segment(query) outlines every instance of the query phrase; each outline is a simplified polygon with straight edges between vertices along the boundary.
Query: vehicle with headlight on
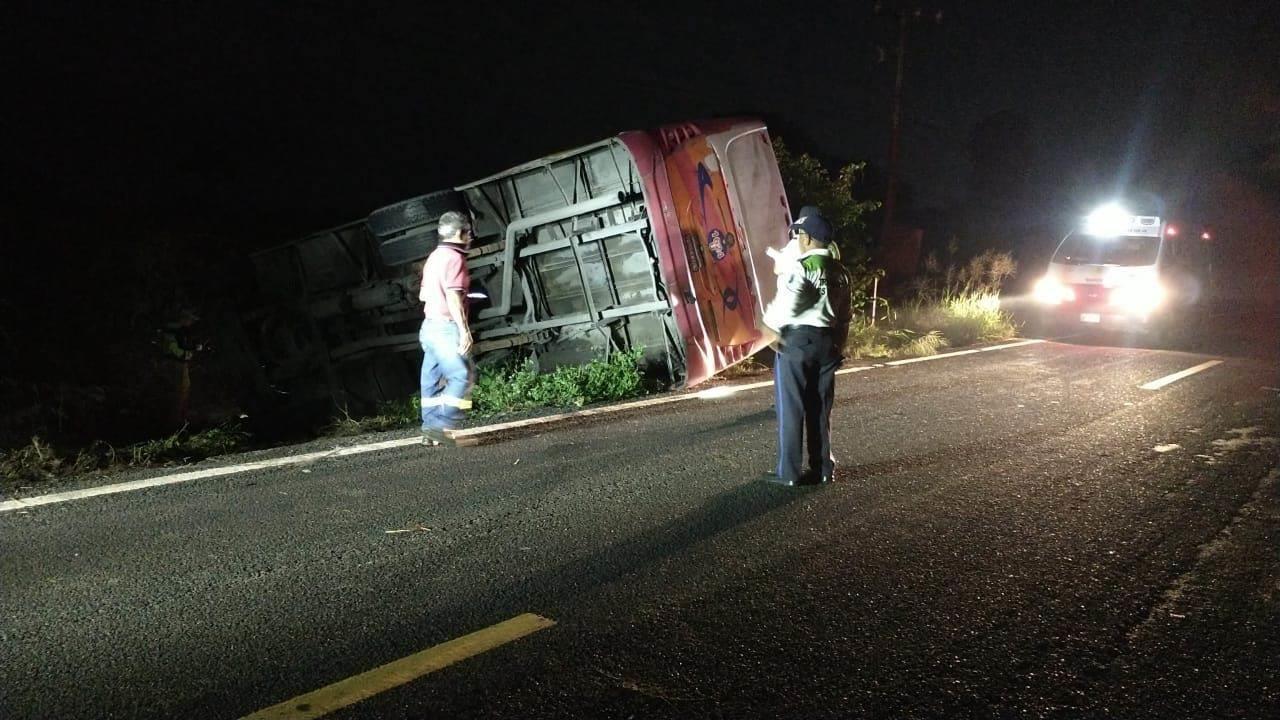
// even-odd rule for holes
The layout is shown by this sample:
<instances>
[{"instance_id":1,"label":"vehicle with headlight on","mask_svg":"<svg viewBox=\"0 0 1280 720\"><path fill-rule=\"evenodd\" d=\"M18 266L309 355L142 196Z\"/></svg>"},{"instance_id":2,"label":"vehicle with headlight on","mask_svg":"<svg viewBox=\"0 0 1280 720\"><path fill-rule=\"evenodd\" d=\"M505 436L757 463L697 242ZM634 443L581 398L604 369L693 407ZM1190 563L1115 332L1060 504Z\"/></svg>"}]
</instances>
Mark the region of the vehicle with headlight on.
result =
<instances>
[{"instance_id":1,"label":"vehicle with headlight on","mask_svg":"<svg viewBox=\"0 0 1280 720\"><path fill-rule=\"evenodd\" d=\"M1178 227L1154 215L1136 215L1114 203L1097 209L1087 217L1081 227L1064 237L1051 258L1047 273L1036 283L1034 293L1047 325L1056 329L1077 328L1106 328L1146 332L1165 329L1187 316L1187 309L1201 298L1201 284L1194 273L1186 270L1197 262L1190 258L1195 247L1179 240Z\"/></svg>"}]
</instances>

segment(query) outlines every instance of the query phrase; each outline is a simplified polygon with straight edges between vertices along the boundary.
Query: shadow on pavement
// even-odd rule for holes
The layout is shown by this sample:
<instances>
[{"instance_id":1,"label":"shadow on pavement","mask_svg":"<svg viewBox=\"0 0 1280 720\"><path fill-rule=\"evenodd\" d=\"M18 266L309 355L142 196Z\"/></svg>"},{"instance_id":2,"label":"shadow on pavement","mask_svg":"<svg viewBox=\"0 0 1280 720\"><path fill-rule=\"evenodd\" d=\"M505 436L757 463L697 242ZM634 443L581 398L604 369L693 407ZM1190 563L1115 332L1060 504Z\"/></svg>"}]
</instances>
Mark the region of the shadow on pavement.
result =
<instances>
[{"instance_id":1,"label":"shadow on pavement","mask_svg":"<svg viewBox=\"0 0 1280 720\"><path fill-rule=\"evenodd\" d=\"M752 479L740 479L740 484L710 499L695 509L664 524L632 536L585 559L574 560L545 570L520 583L543 604L551 603L569 587L578 592L604 586L663 559L676 555L697 544L805 498L818 491L819 486L787 488L770 485Z\"/></svg>"}]
</instances>

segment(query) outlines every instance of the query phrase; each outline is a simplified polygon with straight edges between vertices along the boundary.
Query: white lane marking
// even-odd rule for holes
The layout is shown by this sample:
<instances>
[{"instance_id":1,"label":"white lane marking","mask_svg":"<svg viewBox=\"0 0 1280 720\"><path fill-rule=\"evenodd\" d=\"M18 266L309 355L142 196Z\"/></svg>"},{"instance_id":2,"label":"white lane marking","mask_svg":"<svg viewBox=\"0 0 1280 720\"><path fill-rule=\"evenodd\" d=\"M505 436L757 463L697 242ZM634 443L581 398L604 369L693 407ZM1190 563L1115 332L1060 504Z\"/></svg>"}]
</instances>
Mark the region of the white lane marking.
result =
<instances>
[{"instance_id":1,"label":"white lane marking","mask_svg":"<svg viewBox=\"0 0 1280 720\"><path fill-rule=\"evenodd\" d=\"M836 372L837 375L841 375L866 371L878 368L884 367L883 363L867 366L860 366L842 369ZM772 385L772 380L767 384Z\"/></svg>"},{"instance_id":2,"label":"white lane marking","mask_svg":"<svg viewBox=\"0 0 1280 720\"><path fill-rule=\"evenodd\" d=\"M897 366L961 356L1019 347L1047 342L1041 339L1033 339L982 348L954 352L887 362L886 366Z\"/></svg>"},{"instance_id":3,"label":"white lane marking","mask_svg":"<svg viewBox=\"0 0 1280 720\"><path fill-rule=\"evenodd\" d=\"M1157 390L1179 380L1216 366L1224 362L1221 360L1212 360L1201 364L1147 383L1138 387L1141 389L1148 390Z\"/></svg>"},{"instance_id":4,"label":"white lane marking","mask_svg":"<svg viewBox=\"0 0 1280 720\"><path fill-rule=\"evenodd\" d=\"M20 509L203 479L259 470L314 462L327 457L340 457L421 444L419 436L411 437L229 466L219 467L85 489L9 500L0 503L0 513ZM573 418L586 417L621 411L662 405L692 399L711 399L725 392L711 393L710 390L636 401L621 404L459 430L454 433L456 439L470 439L497 432L545 424ZM1038 339L1024 341L915 359L848 368L837 371L837 375L860 372L889 366L1026 346L1046 342ZM774 381L768 380L736 386L730 394L772 386Z\"/></svg>"},{"instance_id":5,"label":"white lane marking","mask_svg":"<svg viewBox=\"0 0 1280 720\"><path fill-rule=\"evenodd\" d=\"M698 397L697 393L650 399L584 410L575 411L547 416L458 430L453 433L455 438L470 438L500 431L544 424L572 418L585 417L619 411L667 404Z\"/></svg>"},{"instance_id":6,"label":"white lane marking","mask_svg":"<svg viewBox=\"0 0 1280 720\"><path fill-rule=\"evenodd\" d=\"M217 477L263 469L314 462L323 458L352 455L420 443L420 438L408 438L297 455L229 466L219 467L85 489L10 500L0 503L0 512L104 495L137 490L213 477Z\"/></svg>"},{"instance_id":7,"label":"white lane marking","mask_svg":"<svg viewBox=\"0 0 1280 720\"><path fill-rule=\"evenodd\" d=\"M718 386L705 389L694 394L697 397L704 400L714 400L727 398L745 391L767 387L773 385L772 380L740 385L730 385Z\"/></svg>"}]
</instances>

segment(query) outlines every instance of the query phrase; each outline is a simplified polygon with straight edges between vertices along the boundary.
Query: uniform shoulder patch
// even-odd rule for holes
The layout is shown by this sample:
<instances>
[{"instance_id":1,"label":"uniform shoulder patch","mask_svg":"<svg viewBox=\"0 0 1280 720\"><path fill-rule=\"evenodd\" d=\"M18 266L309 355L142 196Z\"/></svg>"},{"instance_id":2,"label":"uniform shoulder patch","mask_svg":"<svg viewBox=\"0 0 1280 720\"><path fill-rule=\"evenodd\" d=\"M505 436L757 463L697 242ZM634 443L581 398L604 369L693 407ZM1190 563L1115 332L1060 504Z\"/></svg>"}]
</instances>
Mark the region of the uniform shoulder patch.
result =
<instances>
[{"instance_id":1,"label":"uniform shoulder patch","mask_svg":"<svg viewBox=\"0 0 1280 720\"><path fill-rule=\"evenodd\" d=\"M829 257L825 255L810 255L805 257L801 260L801 264L807 272L820 272L824 270Z\"/></svg>"}]
</instances>

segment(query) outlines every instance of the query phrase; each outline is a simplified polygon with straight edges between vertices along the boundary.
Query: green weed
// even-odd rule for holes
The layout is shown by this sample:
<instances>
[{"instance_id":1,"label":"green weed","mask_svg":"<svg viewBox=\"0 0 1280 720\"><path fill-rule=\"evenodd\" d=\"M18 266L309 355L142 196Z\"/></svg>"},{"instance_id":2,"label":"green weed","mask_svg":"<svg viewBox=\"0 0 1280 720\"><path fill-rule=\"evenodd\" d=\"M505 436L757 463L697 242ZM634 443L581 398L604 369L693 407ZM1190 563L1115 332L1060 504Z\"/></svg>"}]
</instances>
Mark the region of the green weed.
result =
<instances>
[{"instance_id":1,"label":"green weed","mask_svg":"<svg viewBox=\"0 0 1280 720\"><path fill-rule=\"evenodd\" d=\"M937 354L940 350L948 347L952 344L937 330L929 330L922 333L905 329L887 332L894 357L919 357Z\"/></svg>"},{"instance_id":2,"label":"green weed","mask_svg":"<svg viewBox=\"0 0 1280 720\"><path fill-rule=\"evenodd\" d=\"M855 319L851 325L845 348L846 357L857 359L884 358L892 357L887 337L888 329L883 323L878 326L874 326L864 319Z\"/></svg>"},{"instance_id":3,"label":"green weed","mask_svg":"<svg viewBox=\"0 0 1280 720\"><path fill-rule=\"evenodd\" d=\"M627 351L614 353L606 360L595 360L587 364L562 366L549 373L538 373L529 360L519 366L494 367L482 369L472 394L474 414L482 417L501 413L547 407L579 407L591 403L624 399L640 394L643 388L643 377L638 364L642 354L642 347Z\"/></svg>"},{"instance_id":4,"label":"green weed","mask_svg":"<svg viewBox=\"0 0 1280 720\"><path fill-rule=\"evenodd\" d=\"M482 367L472 391L472 416L486 417L502 413L545 408L580 407L587 404L628 398L644 393L644 378L639 365L644 349L638 348L630 351L613 353L608 360L596 360L583 365L563 366L550 373L539 373L529 359L519 365ZM332 436L354 435L415 427L420 421L419 396L414 396L383 405L375 416L353 417L346 411L331 420L323 433Z\"/></svg>"},{"instance_id":5,"label":"green weed","mask_svg":"<svg viewBox=\"0 0 1280 720\"><path fill-rule=\"evenodd\" d=\"M185 427L165 438L134 444L127 448L131 465L142 466L178 461L187 462L230 453L245 448L250 436L233 423L220 426L192 434Z\"/></svg>"},{"instance_id":6,"label":"green weed","mask_svg":"<svg viewBox=\"0 0 1280 720\"><path fill-rule=\"evenodd\" d=\"M322 434L328 436L349 436L400 429L416 426L420 421L420 397L416 394L400 400L383 403L375 415L355 418L344 408L341 415L332 418L327 426L322 430Z\"/></svg>"}]
</instances>

